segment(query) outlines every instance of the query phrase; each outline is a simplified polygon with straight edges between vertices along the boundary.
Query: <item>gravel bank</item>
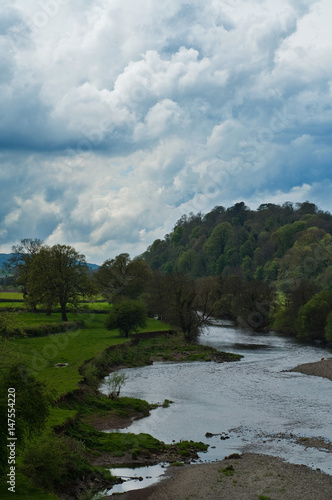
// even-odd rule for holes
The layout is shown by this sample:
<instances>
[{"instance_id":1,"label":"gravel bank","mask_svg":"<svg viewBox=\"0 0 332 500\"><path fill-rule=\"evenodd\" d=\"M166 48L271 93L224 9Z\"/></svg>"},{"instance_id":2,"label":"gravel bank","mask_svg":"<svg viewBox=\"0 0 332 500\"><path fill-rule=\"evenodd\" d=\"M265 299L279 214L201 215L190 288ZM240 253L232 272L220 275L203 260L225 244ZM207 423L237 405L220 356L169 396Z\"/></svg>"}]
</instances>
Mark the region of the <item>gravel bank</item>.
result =
<instances>
[{"instance_id":1,"label":"gravel bank","mask_svg":"<svg viewBox=\"0 0 332 500\"><path fill-rule=\"evenodd\" d=\"M296 367L286 371L293 372L299 372L303 374L323 377L332 380L332 357L327 359L323 359L317 362L303 364Z\"/></svg>"},{"instance_id":2,"label":"gravel bank","mask_svg":"<svg viewBox=\"0 0 332 500\"><path fill-rule=\"evenodd\" d=\"M180 467L170 467L167 477L154 486L145 489L128 492L116 497L122 500L185 500L189 499L206 500L327 500L332 498L332 477L302 465L289 464L278 458L259 454L247 453L242 455L240 459L229 459L208 464L191 465ZM115 499L111 495L109 499Z\"/></svg>"}]
</instances>

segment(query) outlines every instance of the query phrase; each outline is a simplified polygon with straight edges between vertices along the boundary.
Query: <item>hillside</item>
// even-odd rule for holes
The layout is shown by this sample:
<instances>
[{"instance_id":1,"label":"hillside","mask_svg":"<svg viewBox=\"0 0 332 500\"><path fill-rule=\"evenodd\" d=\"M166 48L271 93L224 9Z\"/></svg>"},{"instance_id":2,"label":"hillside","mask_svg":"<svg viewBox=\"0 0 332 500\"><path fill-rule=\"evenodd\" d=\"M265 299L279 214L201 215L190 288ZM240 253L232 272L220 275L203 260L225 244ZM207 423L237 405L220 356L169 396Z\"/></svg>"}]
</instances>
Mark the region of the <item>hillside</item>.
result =
<instances>
[{"instance_id":1,"label":"hillside","mask_svg":"<svg viewBox=\"0 0 332 500\"><path fill-rule=\"evenodd\" d=\"M13 254L1 253L0 254L0 269L3 268L4 265L8 260L11 256Z\"/></svg>"},{"instance_id":2,"label":"hillside","mask_svg":"<svg viewBox=\"0 0 332 500\"><path fill-rule=\"evenodd\" d=\"M307 202L299 204L286 203L282 205L268 204L261 205L255 212L240 202L230 208L216 207L206 215L192 214L182 216L171 233L162 240L156 240L142 256L153 270L166 274L179 271L195 279L209 277L219 288L218 316L235 319L243 326L263 330L272 329L308 340L332 341L332 217L330 213L321 211L312 203Z\"/></svg>"},{"instance_id":3,"label":"hillside","mask_svg":"<svg viewBox=\"0 0 332 500\"><path fill-rule=\"evenodd\" d=\"M163 240L156 240L142 256L152 269L164 272L181 271L194 277L238 275L246 281L257 279L269 282L276 282L282 286L290 279L299 278L321 283L327 288L332 287L332 267L330 267L332 250L332 216L327 212L320 211L314 204L307 202L299 204L286 203L282 205L268 204L261 205L256 211L250 210L243 202L226 209L220 205L207 214L191 214L182 216L171 233L166 235Z\"/></svg>"}]
</instances>

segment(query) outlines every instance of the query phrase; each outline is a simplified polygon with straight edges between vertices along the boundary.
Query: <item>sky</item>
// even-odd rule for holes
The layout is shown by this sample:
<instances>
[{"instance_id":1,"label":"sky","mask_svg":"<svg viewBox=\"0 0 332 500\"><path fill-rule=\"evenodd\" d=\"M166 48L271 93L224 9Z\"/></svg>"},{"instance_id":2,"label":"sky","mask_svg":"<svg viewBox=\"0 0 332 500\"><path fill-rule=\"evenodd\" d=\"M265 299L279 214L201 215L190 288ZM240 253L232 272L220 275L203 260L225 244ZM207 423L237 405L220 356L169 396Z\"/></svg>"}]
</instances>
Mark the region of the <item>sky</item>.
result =
<instances>
[{"instance_id":1,"label":"sky","mask_svg":"<svg viewBox=\"0 0 332 500\"><path fill-rule=\"evenodd\" d=\"M0 7L0 252L6 253L23 238L40 238L48 245L69 244L97 265L123 252L129 253L132 258L144 252L155 239L165 237L183 214L207 213L216 206L229 207L241 201L254 210L262 203L313 202L321 209L332 212L332 29L332 2L327 0L166 0L162 2L142 0L2 0Z\"/></svg>"}]
</instances>

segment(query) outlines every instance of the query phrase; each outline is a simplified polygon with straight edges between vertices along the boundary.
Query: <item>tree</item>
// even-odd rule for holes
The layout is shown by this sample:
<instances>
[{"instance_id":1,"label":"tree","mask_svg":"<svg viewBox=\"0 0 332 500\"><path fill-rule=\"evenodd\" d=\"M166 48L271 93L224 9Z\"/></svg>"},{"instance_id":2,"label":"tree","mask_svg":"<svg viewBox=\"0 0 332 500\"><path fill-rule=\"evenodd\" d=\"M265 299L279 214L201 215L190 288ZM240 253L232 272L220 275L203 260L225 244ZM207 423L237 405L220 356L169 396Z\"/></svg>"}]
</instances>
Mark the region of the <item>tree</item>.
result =
<instances>
[{"instance_id":1,"label":"tree","mask_svg":"<svg viewBox=\"0 0 332 500\"><path fill-rule=\"evenodd\" d=\"M242 289L236 296L233 307L235 315L239 324L251 328L256 331L265 330L267 329L269 322L270 314L274 301L274 290L265 282L255 280L248 283L243 284Z\"/></svg>"},{"instance_id":2,"label":"tree","mask_svg":"<svg viewBox=\"0 0 332 500\"><path fill-rule=\"evenodd\" d=\"M228 241L232 233L232 226L228 222L224 222L217 225L213 230L210 236L204 245L203 250L204 255L206 260L206 266L212 275L215 273L216 262L220 256L225 252L225 248Z\"/></svg>"},{"instance_id":3,"label":"tree","mask_svg":"<svg viewBox=\"0 0 332 500\"><path fill-rule=\"evenodd\" d=\"M273 314L273 318L272 329L283 332L295 336L297 332L297 321L299 309L303 306L316 294L320 291L319 285L306 281L300 281L295 288L287 291L285 295L285 299L283 300L276 301L276 309Z\"/></svg>"},{"instance_id":4,"label":"tree","mask_svg":"<svg viewBox=\"0 0 332 500\"><path fill-rule=\"evenodd\" d=\"M110 303L122 300L124 298L135 300L139 298L144 291L147 283L150 277L150 272L146 262L138 259L131 260L127 252L119 255L114 259L106 260L103 264L97 271L95 275L95 279L100 292Z\"/></svg>"},{"instance_id":5,"label":"tree","mask_svg":"<svg viewBox=\"0 0 332 500\"><path fill-rule=\"evenodd\" d=\"M146 306L141 302L133 300L125 300L113 306L110 313L107 318L106 323L106 327L108 330L119 329L120 333L126 337L128 337L131 332L135 331L139 328L143 328L146 326L147 318Z\"/></svg>"},{"instance_id":6,"label":"tree","mask_svg":"<svg viewBox=\"0 0 332 500\"><path fill-rule=\"evenodd\" d=\"M215 294L217 282L212 278L203 278L197 281L187 275L180 273L171 273L166 276L156 272L151 283L150 292L147 299L149 312L170 323L172 327L180 329L184 333L186 341L191 342L196 339L201 327L206 323L213 313L216 299Z\"/></svg>"},{"instance_id":7,"label":"tree","mask_svg":"<svg viewBox=\"0 0 332 500\"><path fill-rule=\"evenodd\" d=\"M324 340L326 332L325 331L328 316L332 309L332 291L324 290L314 295L304 306L299 309L298 318L298 337L305 339L313 339Z\"/></svg>"},{"instance_id":8,"label":"tree","mask_svg":"<svg viewBox=\"0 0 332 500\"><path fill-rule=\"evenodd\" d=\"M12 247L12 254L8 261L7 266L13 273L16 284L22 287L23 296L24 298L29 294L28 281L31 263L42 247L42 241L38 239L31 239L30 238L21 240L20 244ZM34 311L36 308L36 304L30 297L30 303L31 307Z\"/></svg>"},{"instance_id":9,"label":"tree","mask_svg":"<svg viewBox=\"0 0 332 500\"><path fill-rule=\"evenodd\" d=\"M29 293L35 301L46 304L49 309L53 303L59 303L61 311L62 321L67 321L67 304L70 303L76 306L78 305L78 300L85 296L91 296L95 291L89 273L89 269L86 263L84 255L79 254L73 247L58 244L51 247L44 246L40 250L33 258L29 266L29 270L27 282Z\"/></svg>"},{"instance_id":10,"label":"tree","mask_svg":"<svg viewBox=\"0 0 332 500\"><path fill-rule=\"evenodd\" d=\"M121 388L124 386L126 381L128 377L125 373L121 373L115 372L114 373L110 375L107 379L105 383L109 399L118 399L119 397Z\"/></svg>"}]
</instances>

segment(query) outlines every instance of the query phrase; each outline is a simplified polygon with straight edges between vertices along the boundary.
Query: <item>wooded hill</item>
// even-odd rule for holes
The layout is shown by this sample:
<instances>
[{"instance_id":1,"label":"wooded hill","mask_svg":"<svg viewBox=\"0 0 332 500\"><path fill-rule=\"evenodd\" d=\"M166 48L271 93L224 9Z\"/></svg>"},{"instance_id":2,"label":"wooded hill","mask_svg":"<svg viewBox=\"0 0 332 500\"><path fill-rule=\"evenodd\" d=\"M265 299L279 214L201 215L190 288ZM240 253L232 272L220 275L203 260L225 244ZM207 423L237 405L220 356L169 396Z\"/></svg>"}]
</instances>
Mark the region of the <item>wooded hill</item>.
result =
<instances>
[{"instance_id":1,"label":"wooded hill","mask_svg":"<svg viewBox=\"0 0 332 500\"><path fill-rule=\"evenodd\" d=\"M332 341L332 217L330 213L319 210L314 204L308 202L293 204L288 202L282 205L263 204L256 210L250 210L243 202L226 209L219 205L207 214L191 214L182 216L171 233L162 240L156 240L142 256L151 269L165 274L179 272L198 278L215 276L219 284L221 297L219 311L220 316L238 317L240 311L248 310L247 318L255 314L265 318L256 322L260 328L271 328L306 339L318 339ZM256 318L251 325L255 327Z\"/></svg>"},{"instance_id":2,"label":"wooded hill","mask_svg":"<svg viewBox=\"0 0 332 500\"><path fill-rule=\"evenodd\" d=\"M229 208L218 206L206 215L198 214L183 215L176 224L172 232L162 240L156 240L143 255L152 270L159 270L166 273L178 271L197 277L224 275L222 276L238 275L246 281L255 279L277 283L281 290L287 289L287 281L299 278L317 282L325 288L332 288L332 267L330 267L332 252L332 217L330 213L321 211L313 204L308 202L295 204L287 203L282 205L268 204L261 205L256 211L250 210L242 201Z\"/></svg>"}]
</instances>

